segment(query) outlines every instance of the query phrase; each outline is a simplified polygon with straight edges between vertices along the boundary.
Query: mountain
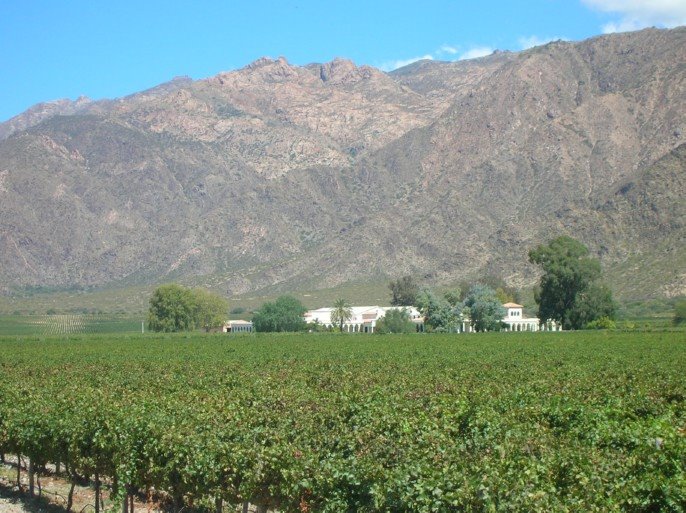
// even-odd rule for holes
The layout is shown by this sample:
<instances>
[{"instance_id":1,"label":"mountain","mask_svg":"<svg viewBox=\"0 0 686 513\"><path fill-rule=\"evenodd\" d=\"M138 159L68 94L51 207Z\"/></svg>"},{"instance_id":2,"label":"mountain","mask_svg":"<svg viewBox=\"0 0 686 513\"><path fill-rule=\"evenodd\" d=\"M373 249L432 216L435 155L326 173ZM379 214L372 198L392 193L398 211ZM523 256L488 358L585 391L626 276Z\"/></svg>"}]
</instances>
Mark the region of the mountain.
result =
<instances>
[{"instance_id":1,"label":"mountain","mask_svg":"<svg viewBox=\"0 0 686 513\"><path fill-rule=\"evenodd\" d=\"M261 59L244 68L196 81L184 77L123 99L42 104L0 126L0 278L7 293L29 287L118 287L175 280L202 283L232 296L261 291L308 290L411 273L431 284L447 284L489 273L498 274L517 287L535 283L537 270L526 262L529 248L565 232L583 241L599 256L619 296L625 298L670 296L686 293L685 235L686 27L602 36L580 42L556 42L519 53L499 52L485 58L456 62L422 61L389 73L341 59L299 68L282 59Z\"/></svg>"},{"instance_id":2,"label":"mountain","mask_svg":"<svg viewBox=\"0 0 686 513\"><path fill-rule=\"evenodd\" d=\"M73 114L83 109L92 102L88 97L82 96L76 100L62 99L49 102L40 103L30 108L23 113L5 122L0 124L0 140L4 140L14 133L27 129L45 120L58 115L66 115Z\"/></svg>"}]
</instances>

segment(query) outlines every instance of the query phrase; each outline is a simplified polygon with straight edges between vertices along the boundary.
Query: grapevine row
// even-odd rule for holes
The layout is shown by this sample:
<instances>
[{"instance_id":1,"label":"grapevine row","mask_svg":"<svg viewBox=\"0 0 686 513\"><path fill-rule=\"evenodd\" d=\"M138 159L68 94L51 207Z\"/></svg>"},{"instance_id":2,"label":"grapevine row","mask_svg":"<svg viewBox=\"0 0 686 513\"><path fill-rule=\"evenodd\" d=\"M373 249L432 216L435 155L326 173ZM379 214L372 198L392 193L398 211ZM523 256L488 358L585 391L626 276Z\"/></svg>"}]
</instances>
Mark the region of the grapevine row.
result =
<instances>
[{"instance_id":1,"label":"grapevine row","mask_svg":"<svg viewBox=\"0 0 686 513\"><path fill-rule=\"evenodd\" d=\"M607 511L642 510L683 511L686 502L686 474L684 341L675 333L637 341L647 335L571 335L564 340L554 334L490 335L459 339L449 336L382 337L364 341L333 335L302 337L257 337L239 340L216 337L85 338L73 341L1 340L0 417L0 453L26 456L36 468L59 461L73 480L90 479L110 484L113 495L122 501L130 494L152 489L166 497L170 508L216 509L218 505L257 504L262 510L327 512L356 511Z\"/></svg>"}]
</instances>

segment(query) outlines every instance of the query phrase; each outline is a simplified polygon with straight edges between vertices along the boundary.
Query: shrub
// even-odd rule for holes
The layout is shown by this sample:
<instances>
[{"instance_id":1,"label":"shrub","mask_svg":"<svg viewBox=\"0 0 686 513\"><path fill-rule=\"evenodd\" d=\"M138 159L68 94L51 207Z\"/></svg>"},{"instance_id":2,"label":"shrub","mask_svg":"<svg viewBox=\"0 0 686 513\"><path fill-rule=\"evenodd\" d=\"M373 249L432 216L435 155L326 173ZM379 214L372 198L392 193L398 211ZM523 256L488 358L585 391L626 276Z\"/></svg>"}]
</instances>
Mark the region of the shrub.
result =
<instances>
[{"instance_id":1,"label":"shrub","mask_svg":"<svg viewBox=\"0 0 686 513\"><path fill-rule=\"evenodd\" d=\"M416 332L416 325L410 320L408 310L404 309L398 309L388 310L385 315L378 321L374 332L380 334L391 333L412 333Z\"/></svg>"},{"instance_id":2,"label":"shrub","mask_svg":"<svg viewBox=\"0 0 686 513\"><path fill-rule=\"evenodd\" d=\"M586 324L586 329L599 329L597 330L604 329L613 330L617 328L615 321L606 316L603 316Z\"/></svg>"}]
</instances>

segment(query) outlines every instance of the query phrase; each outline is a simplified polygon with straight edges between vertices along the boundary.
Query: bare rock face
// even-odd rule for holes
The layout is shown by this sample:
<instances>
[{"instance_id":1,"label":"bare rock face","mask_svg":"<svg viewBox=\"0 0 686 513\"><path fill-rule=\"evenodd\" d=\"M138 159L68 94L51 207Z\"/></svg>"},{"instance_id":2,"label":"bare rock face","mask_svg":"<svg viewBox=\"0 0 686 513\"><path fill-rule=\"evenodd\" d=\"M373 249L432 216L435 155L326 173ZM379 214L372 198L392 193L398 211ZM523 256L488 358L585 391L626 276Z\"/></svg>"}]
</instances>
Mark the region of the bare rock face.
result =
<instances>
[{"instance_id":1,"label":"bare rock face","mask_svg":"<svg viewBox=\"0 0 686 513\"><path fill-rule=\"evenodd\" d=\"M381 80L385 77L384 73L370 66L365 66L357 67L352 61L339 58L320 66L320 77L322 81L332 85L337 85L346 84L350 85L358 83L363 80L370 80L374 79Z\"/></svg>"},{"instance_id":2,"label":"bare rock face","mask_svg":"<svg viewBox=\"0 0 686 513\"><path fill-rule=\"evenodd\" d=\"M320 76L322 81L334 84L347 83L358 81L360 77L357 67L351 61L343 59L335 59L334 61L321 65L320 70Z\"/></svg>"},{"instance_id":3,"label":"bare rock face","mask_svg":"<svg viewBox=\"0 0 686 513\"><path fill-rule=\"evenodd\" d=\"M414 273L435 284L496 272L518 287L535 281L535 270L526 263L530 247L564 232L581 239L600 256L619 293L629 297L672 295L686 292L683 209L684 185L683 133L686 116L686 28L604 36L577 43L556 42L519 53L501 52L479 60L451 63L423 61L388 74L344 59L298 67L281 58L263 58L241 69L196 82L184 77L120 100L43 103L0 126L0 280L6 291L36 285L55 287L117 285L199 277L228 293L324 287L366 278Z\"/></svg>"}]
</instances>

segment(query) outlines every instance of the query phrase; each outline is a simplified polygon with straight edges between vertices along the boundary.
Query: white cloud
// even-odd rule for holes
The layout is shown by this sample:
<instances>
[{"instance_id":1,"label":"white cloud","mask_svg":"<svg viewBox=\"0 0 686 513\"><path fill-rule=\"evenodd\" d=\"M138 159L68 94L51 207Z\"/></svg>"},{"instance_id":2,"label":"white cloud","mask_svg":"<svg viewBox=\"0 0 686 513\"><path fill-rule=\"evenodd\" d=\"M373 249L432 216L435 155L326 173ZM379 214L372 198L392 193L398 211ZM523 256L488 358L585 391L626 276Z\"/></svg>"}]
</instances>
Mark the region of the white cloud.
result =
<instances>
[{"instance_id":1,"label":"white cloud","mask_svg":"<svg viewBox=\"0 0 686 513\"><path fill-rule=\"evenodd\" d=\"M493 53L494 49L490 47L480 46L482 47L476 47L472 48L461 54L458 58L458 60L464 60L477 58L487 56Z\"/></svg>"},{"instance_id":2,"label":"white cloud","mask_svg":"<svg viewBox=\"0 0 686 513\"><path fill-rule=\"evenodd\" d=\"M605 33L635 30L651 26L665 27L670 28L686 24L686 1L682 0L581 0L585 5L597 10L617 15L618 19L605 24L602 28Z\"/></svg>"},{"instance_id":3,"label":"white cloud","mask_svg":"<svg viewBox=\"0 0 686 513\"><path fill-rule=\"evenodd\" d=\"M534 47L543 45L553 41L562 40L566 42L567 38L561 37L544 37L542 38L535 35L525 37L521 37L517 40L521 50L525 50Z\"/></svg>"},{"instance_id":4,"label":"white cloud","mask_svg":"<svg viewBox=\"0 0 686 513\"><path fill-rule=\"evenodd\" d=\"M610 22L602 26L602 33L607 34L625 32L633 31L641 29L655 24L643 23L639 20L631 18L625 18L617 22Z\"/></svg>"},{"instance_id":5,"label":"white cloud","mask_svg":"<svg viewBox=\"0 0 686 513\"><path fill-rule=\"evenodd\" d=\"M380 70L387 71L391 71L408 65L421 60L433 60L434 58L431 54L427 54L419 57L415 57L407 59L403 59L391 61L387 61L378 66Z\"/></svg>"},{"instance_id":6,"label":"white cloud","mask_svg":"<svg viewBox=\"0 0 686 513\"><path fill-rule=\"evenodd\" d=\"M445 44L440 47L438 51L439 54L444 54L455 55L460 51L456 47Z\"/></svg>"},{"instance_id":7,"label":"white cloud","mask_svg":"<svg viewBox=\"0 0 686 513\"><path fill-rule=\"evenodd\" d=\"M421 56L404 59L393 60L384 62L378 66L379 69L388 72L408 65L421 60L433 60L437 58L444 57L450 61L472 59L487 56L493 53L494 49L490 47L484 46L473 47L463 52L456 46L444 44L433 52Z\"/></svg>"}]
</instances>

